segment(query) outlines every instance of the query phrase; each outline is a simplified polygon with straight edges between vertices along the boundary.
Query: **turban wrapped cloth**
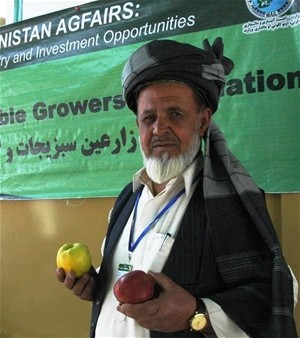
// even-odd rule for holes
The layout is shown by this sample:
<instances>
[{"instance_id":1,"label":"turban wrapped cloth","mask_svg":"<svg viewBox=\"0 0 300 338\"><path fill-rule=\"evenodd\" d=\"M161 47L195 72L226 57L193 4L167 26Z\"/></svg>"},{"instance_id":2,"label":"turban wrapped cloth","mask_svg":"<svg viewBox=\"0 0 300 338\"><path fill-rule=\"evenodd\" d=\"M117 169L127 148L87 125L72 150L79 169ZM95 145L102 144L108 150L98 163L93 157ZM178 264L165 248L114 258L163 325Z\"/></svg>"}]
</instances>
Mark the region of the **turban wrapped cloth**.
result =
<instances>
[{"instance_id":1,"label":"turban wrapped cloth","mask_svg":"<svg viewBox=\"0 0 300 338\"><path fill-rule=\"evenodd\" d=\"M185 43L181 43L171 40L155 40L144 45L134 52L126 63L122 73L122 79L123 93L126 104L133 112L137 113L137 97L140 90L147 85L151 83L163 81L176 81L187 85L193 89L198 95L205 105L211 108L213 113L217 110L218 104L222 89L225 84L225 75L229 74L234 66L233 61L223 55L223 42L219 36L211 46L207 40L203 41L203 49Z\"/></svg>"}]
</instances>

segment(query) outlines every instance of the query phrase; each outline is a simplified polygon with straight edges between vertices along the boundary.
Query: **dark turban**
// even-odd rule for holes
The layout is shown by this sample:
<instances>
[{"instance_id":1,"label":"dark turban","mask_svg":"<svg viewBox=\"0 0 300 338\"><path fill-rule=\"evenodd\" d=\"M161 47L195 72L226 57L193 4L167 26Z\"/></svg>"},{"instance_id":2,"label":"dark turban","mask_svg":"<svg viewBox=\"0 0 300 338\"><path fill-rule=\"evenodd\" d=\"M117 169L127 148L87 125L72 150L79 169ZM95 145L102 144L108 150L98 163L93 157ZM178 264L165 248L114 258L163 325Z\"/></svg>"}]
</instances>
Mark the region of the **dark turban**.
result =
<instances>
[{"instance_id":1,"label":"dark turban","mask_svg":"<svg viewBox=\"0 0 300 338\"><path fill-rule=\"evenodd\" d=\"M207 39L203 43L204 50L189 44L181 43L171 40L155 40L144 45L134 52L126 63L123 70L122 77L123 95L128 106L133 112L137 113L137 96L140 90L148 84L161 81L174 81L186 84L192 88L206 105L211 108L213 113L217 110L221 91L225 83L225 75L229 74L233 67L233 61L223 56L223 44L221 38L217 38L211 47Z\"/></svg>"}]
</instances>

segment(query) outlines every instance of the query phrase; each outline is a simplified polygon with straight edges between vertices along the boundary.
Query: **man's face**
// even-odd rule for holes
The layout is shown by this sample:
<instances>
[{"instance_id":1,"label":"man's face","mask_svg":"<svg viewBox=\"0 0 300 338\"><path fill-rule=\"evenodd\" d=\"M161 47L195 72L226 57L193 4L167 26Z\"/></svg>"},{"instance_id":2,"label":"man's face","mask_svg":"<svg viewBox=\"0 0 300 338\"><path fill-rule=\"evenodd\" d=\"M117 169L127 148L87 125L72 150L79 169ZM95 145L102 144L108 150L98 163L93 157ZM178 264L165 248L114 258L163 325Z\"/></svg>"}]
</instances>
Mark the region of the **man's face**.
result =
<instances>
[{"instance_id":1,"label":"man's face","mask_svg":"<svg viewBox=\"0 0 300 338\"><path fill-rule=\"evenodd\" d=\"M210 120L211 110L206 108L200 112L192 89L185 85L177 83L156 83L148 86L141 91L138 98L137 121L139 129L141 146L145 156L160 158L165 152L171 157L176 157L183 154L187 149L191 142L192 137L196 132L202 138L208 126Z\"/></svg>"}]
</instances>

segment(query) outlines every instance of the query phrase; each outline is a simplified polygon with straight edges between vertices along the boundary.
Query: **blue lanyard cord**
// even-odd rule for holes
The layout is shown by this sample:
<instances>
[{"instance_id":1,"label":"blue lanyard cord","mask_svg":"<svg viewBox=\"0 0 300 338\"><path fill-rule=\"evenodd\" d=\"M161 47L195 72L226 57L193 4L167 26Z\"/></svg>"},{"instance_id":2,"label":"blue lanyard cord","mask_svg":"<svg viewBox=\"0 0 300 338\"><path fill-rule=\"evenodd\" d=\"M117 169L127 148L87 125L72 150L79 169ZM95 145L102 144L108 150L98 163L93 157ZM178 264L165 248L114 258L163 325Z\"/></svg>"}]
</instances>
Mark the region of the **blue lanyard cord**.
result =
<instances>
[{"instance_id":1,"label":"blue lanyard cord","mask_svg":"<svg viewBox=\"0 0 300 338\"><path fill-rule=\"evenodd\" d=\"M141 189L140 193L139 193L135 202L134 208L133 219L132 217L131 227L128 245L128 251L132 253L133 253L136 248L141 241L144 237L150 230L155 223L166 213L185 192L185 188L183 188L177 195L173 197L169 203L161 210L150 224L144 229L135 242L133 242L133 236L137 213L137 208L142 191ZM197 179L202 175L202 169L198 174L193 181L193 185Z\"/></svg>"},{"instance_id":2,"label":"blue lanyard cord","mask_svg":"<svg viewBox=\"0 0 300 338\"><path fill-rule=\"evenodd\" d=\"M133 252L146 234L149 232L152 227L174 204L178 199L178 198L184 194L185 190L185 188L183 188L157 215L153 221L145 228L135 242L133 242L133 235L135 224L136 219L137 207L141 194L142 190L137 197L134 208L134 212L131 227L129 240L128 247L129 252Z\"/></svg>"}]
</instances>

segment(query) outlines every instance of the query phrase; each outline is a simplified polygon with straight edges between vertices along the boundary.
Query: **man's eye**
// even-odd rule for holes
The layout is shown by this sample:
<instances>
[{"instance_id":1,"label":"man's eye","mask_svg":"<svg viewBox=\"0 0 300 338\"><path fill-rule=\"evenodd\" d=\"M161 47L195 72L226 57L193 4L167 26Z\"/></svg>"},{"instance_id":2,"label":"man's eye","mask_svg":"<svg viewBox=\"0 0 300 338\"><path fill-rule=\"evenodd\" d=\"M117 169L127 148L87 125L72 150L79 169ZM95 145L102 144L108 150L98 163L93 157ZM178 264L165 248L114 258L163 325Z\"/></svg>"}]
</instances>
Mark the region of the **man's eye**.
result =
<instances>
[{"instance_id":1,"label":"man's eye","mask_svg":"<svg viewBox=\"0 0 300 338\"><path fill-rule=\"evenodd\" d=\"M156 118L154 115L148 115L142 118L143 122L148 123L154 122Z\"/></svg>"},{"instance_id":2,"label":"man's eye","mask_svg":"<svg viewBox=\"0 0 300 338\"><path fill-rule=\"evenodd\" d=\"M182 113L178 111L172 111L171 113L170 111L169 117L175 119L173 118L178 118L182 117Z\"/></svg>"}]
</instances>

